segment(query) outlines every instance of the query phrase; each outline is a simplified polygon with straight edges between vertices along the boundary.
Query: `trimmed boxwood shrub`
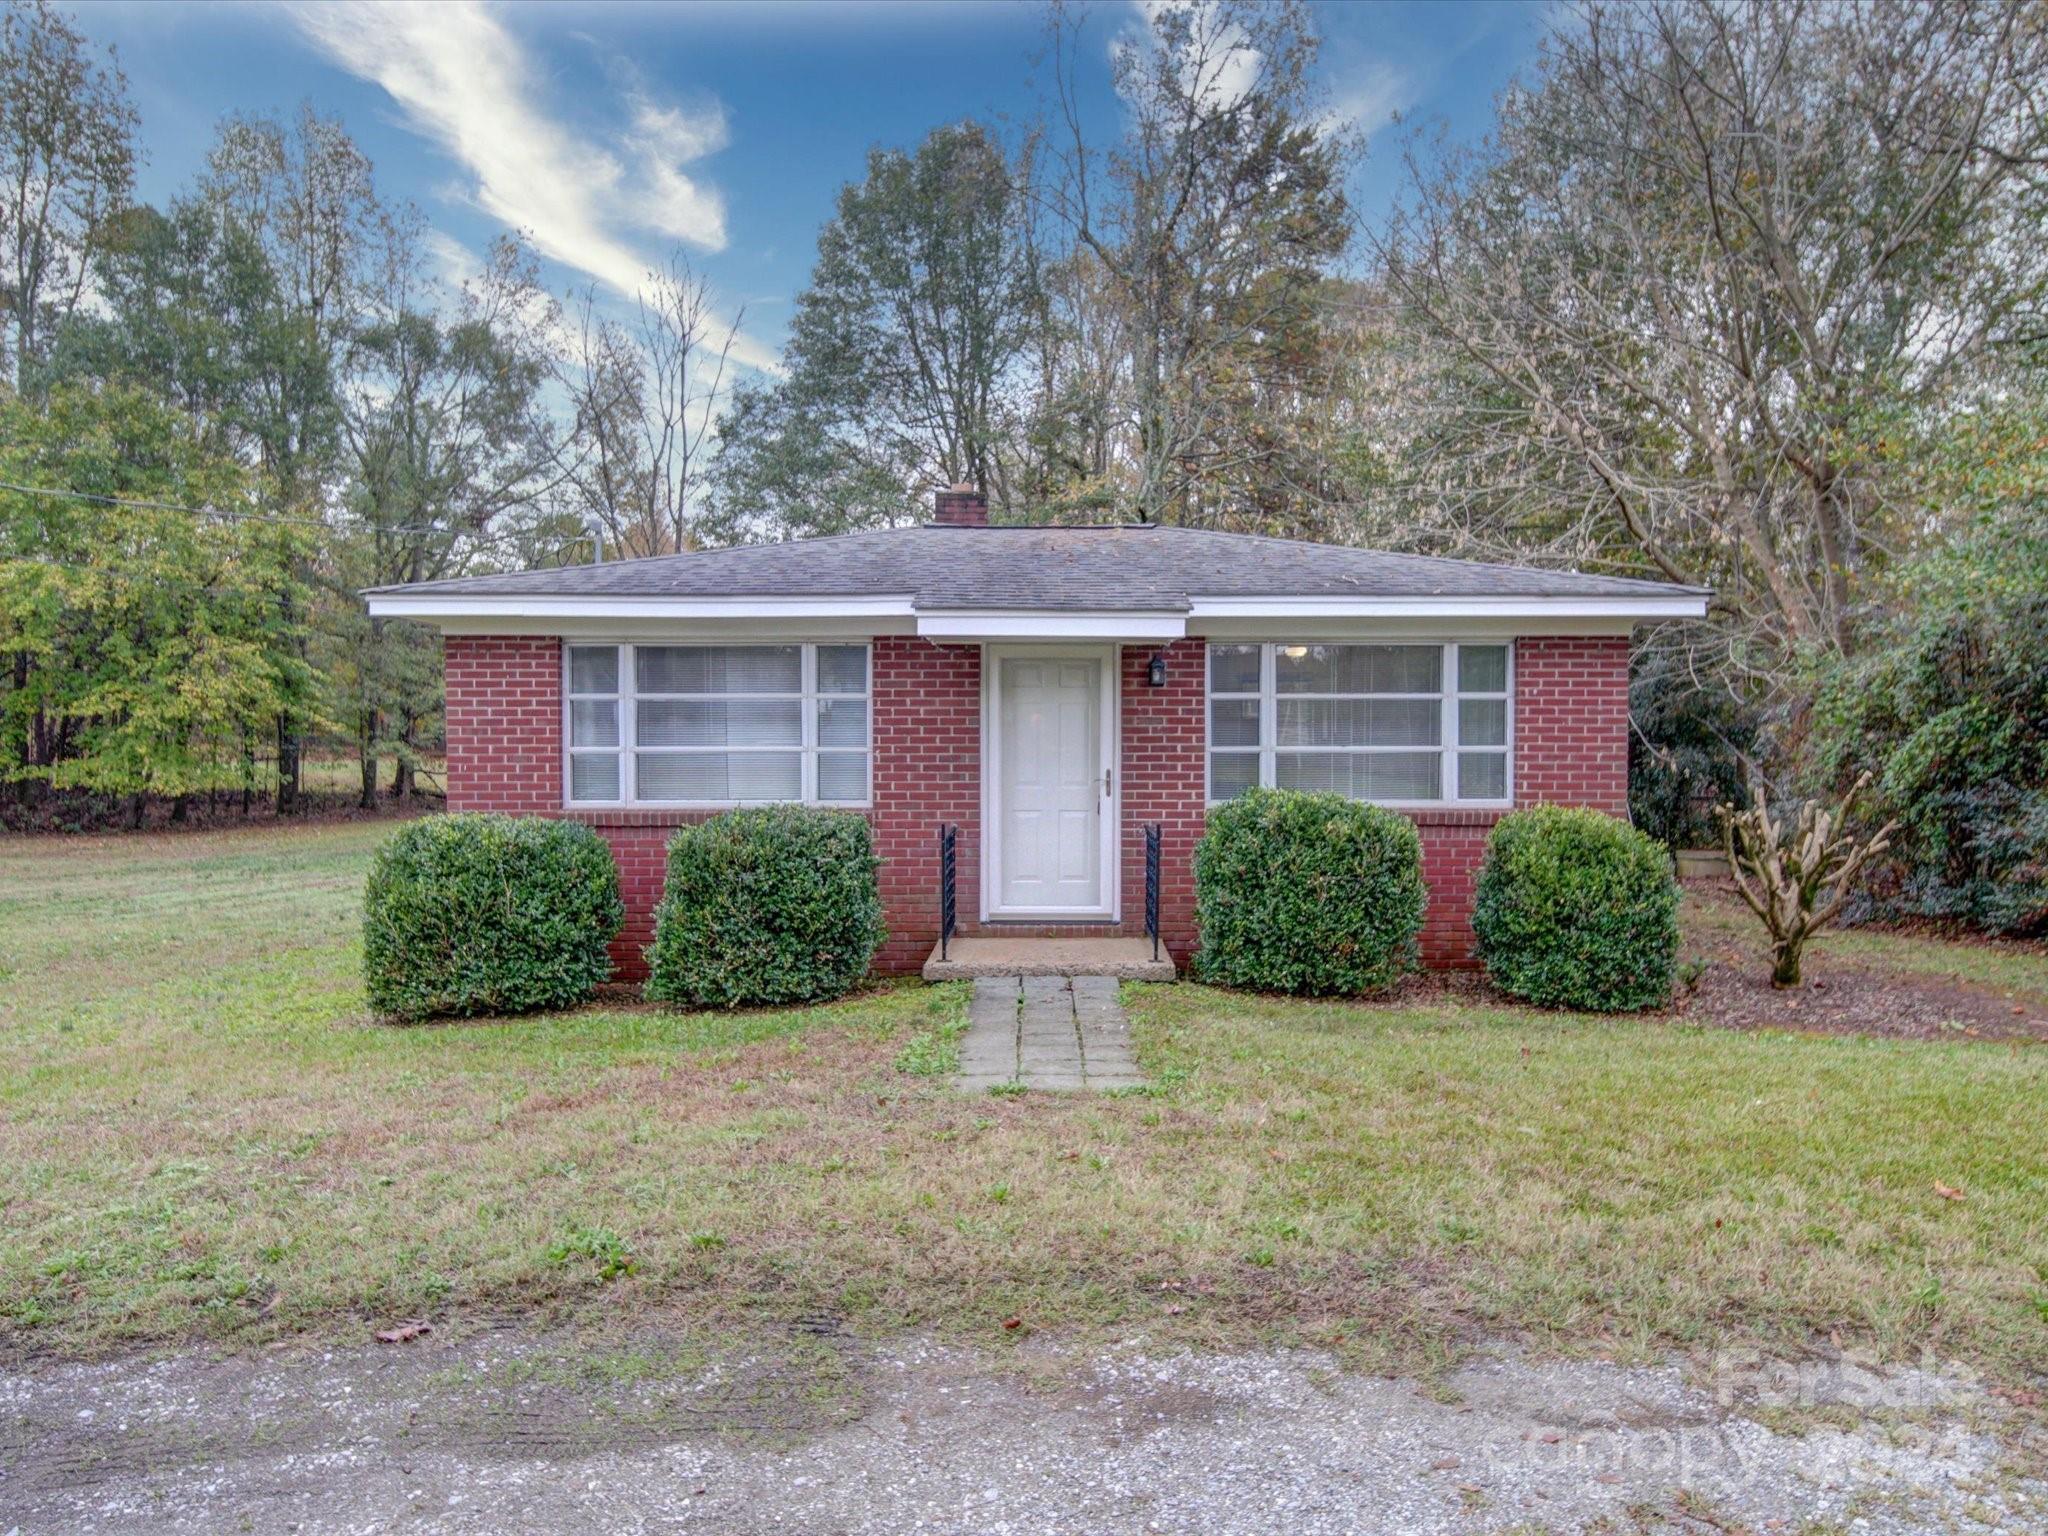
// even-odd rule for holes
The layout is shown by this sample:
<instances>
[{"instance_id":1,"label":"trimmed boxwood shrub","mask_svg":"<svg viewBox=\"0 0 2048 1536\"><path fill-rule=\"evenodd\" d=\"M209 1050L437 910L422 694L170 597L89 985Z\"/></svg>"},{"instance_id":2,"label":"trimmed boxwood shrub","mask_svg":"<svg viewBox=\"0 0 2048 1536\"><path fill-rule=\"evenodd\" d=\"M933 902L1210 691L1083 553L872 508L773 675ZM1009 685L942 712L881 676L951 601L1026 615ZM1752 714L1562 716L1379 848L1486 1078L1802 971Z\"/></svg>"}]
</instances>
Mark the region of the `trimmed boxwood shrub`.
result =
<instances>
[{"instance_id":1,"label":"trimmed boxwood shrub","mask_svg":"<svg viewBox=\"0 0 2048 1536\"><path fill-rule=\"evenodd\" d=\"M657 915L655 943L649 949L648 997L679 1007L731 1007L816 1001L843 995L862 979L886 935L878 889L876 857L869 823L859 814L790 806L736 810L678 830L669 845L667 887Z\"/></svg>"},{"instance_id":2,"label":"trimmed boxwood shrub","mask_svg":"<svg viewBox=\"0 0 2048 1536\"><path fill-rule=\"evenodd\" d=\"M1669 997L1678 943L1679 893L1668 853L1659 843L1622 821L1589 809L1542 806L1503 817L1492 832L1478 879L1473 920L1481 958L1492 981L1511 995L1544 1005L1608 1012L1657 1007Z\"/></svg>"},{"instance_id":3,"label":"trimmed boxwood shrub","mask_svg":"<svg viewBox=\"0 0 2048 1536\"><path fill-rule=\"evenodd\" d=\"M586 825L548 819L458 813L412 822L386 841L374 855L365 895L364 972L369 1003L381 1015L405 1021L443 1015L515 1013L580 1004L612 973L606 944L619 932L625 917L614 860L606 843Z\"/></svg>"},{"instance_id":4,"label":"trimmed boxwood shrub","mask_svg":"<svg viewBox=\"0 0 2048 1536\"><path fill-rule=\"evenodd\" d=\"M1195 971L1205 981L1251 989L1317 995L1342 995L1384 990L1414 967L1425 902L1418 833L1410 819L1385 809L1331 794L1259 788L1212 809L1194 859L1200 944Z\"/></svg>"}]
</instances>

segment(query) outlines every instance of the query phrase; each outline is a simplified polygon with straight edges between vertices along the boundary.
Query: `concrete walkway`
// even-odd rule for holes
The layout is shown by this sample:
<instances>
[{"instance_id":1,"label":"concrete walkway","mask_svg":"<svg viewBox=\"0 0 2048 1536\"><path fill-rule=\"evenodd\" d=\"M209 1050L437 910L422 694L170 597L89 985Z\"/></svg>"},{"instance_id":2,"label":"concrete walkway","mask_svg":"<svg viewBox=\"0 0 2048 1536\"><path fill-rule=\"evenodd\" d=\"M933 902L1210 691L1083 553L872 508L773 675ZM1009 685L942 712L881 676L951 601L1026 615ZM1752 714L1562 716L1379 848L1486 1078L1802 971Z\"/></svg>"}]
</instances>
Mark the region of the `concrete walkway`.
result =
<instances>
[{"instance_id":1,"label":"concrete walkway","mask_svg":"<svg viewBox=\"0 0 2048 1536\"><path fill-rule=\"evenodd\" d=\"M1031 1089L1107 1089L1142 1086L1132 1047L1128 1020L1119 1002L1117 979L1106 976L1026 976L975 979L968 1030L961 1042L961 1069L957 1087L975 1093L1013 1082Z\"/></svg>"}]
</instances>

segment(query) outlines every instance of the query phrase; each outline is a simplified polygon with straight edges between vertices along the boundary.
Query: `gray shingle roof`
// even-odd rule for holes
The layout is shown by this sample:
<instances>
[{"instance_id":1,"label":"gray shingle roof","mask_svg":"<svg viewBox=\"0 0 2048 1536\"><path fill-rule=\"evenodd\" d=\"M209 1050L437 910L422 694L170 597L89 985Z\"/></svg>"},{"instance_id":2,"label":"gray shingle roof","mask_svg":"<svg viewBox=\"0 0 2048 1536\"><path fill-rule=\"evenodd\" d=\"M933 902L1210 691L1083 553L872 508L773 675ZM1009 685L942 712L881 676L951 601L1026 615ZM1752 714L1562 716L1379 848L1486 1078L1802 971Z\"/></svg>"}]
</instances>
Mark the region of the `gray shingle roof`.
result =
<instances>
[{"instance_id":1,"label":"gray shingle roof","mask_svg":"<svg viewBox=\"0 0 2048 1536\"><path fill-rule=\"evenodd\" d=\"M984 528L925 525L774 544L735 547L669 556L423 583L380 591L472 597L668 597L672 598L910 596L918 610L1021 609L1173 612L1186 610L1194 598L1323 597L1616 597L1676 595L1695 590L1659 583L1166 526Z\"/></svg>"}]
</instances>

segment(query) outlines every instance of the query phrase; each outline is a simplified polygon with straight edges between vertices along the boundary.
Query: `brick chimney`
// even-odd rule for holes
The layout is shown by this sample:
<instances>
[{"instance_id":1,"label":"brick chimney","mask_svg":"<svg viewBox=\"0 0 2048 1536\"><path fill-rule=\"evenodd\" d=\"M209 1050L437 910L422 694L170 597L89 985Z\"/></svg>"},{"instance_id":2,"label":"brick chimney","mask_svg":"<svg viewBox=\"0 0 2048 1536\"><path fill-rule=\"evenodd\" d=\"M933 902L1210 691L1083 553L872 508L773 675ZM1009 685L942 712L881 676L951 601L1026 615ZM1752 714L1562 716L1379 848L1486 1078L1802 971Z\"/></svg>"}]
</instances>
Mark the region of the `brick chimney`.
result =
<instances>
[{"instance_id":1,"label":"brick chimney","mask_svg":"<svg viewBox=\"0 0 2048 1536\"><path fill-rule=\"evenodd\" d=\"M938 491L935 496L935 524L948 526L988 527L988 510L986 494L961 481L948 489Z\"/></svg>"}]
</instances>

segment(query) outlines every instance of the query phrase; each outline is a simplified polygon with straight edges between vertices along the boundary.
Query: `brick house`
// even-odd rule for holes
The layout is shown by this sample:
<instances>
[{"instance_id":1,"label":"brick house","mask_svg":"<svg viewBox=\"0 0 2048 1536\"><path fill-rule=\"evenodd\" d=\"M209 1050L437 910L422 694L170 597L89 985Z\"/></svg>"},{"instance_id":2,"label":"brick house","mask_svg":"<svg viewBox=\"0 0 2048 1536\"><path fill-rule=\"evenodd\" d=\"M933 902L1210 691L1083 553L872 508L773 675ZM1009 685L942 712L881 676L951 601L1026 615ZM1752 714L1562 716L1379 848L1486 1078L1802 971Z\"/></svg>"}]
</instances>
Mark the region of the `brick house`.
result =
<instances>
[{"instance_id":1,"label":"brick house","mask_svg":"<svg viewBox=\"0 0 2048 1536\"><path fill-rule=\"evenodd\" d=\"M434 623L444 631L449 808L574 818L597 828L616 853L630 918L614 952L623 975L642 975L669 829L735 804L785 800L862 810L875 825L889 933L882 969L917 971L940 936L939 828L954 828L956 921L962 935L1134 936L1145 931L1146 827L1159 828L1158 931L1178 961L1196 945L1191 859L1209 805L1254 784L1333 790L1390 805L1418 823L1430 896L1422 949L1431 965L1469 964L1472 885L1488 829L1507 810L1548 800L1626 814L1629 635L1636 623L1703 615L1700 589L1160 526L990 527L980 495L941 492L935 521L920 527L372 590L371 614Z\"/></svg>"}]
</instances>

